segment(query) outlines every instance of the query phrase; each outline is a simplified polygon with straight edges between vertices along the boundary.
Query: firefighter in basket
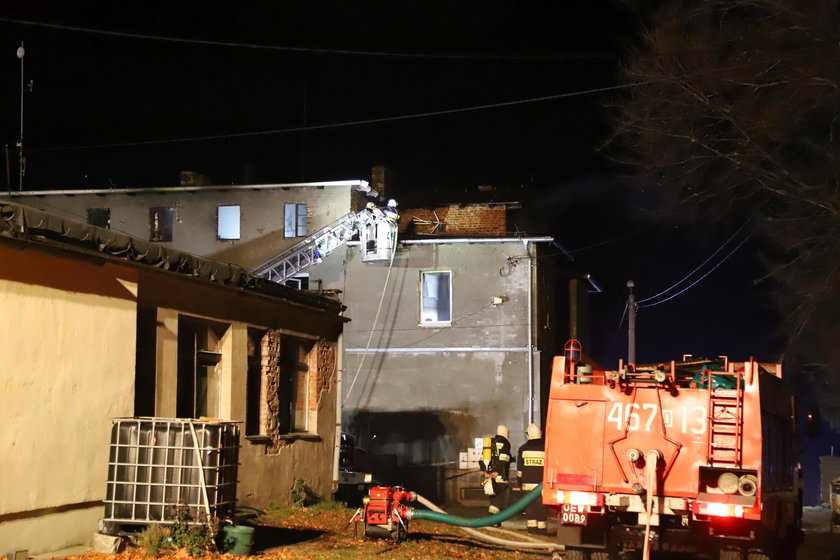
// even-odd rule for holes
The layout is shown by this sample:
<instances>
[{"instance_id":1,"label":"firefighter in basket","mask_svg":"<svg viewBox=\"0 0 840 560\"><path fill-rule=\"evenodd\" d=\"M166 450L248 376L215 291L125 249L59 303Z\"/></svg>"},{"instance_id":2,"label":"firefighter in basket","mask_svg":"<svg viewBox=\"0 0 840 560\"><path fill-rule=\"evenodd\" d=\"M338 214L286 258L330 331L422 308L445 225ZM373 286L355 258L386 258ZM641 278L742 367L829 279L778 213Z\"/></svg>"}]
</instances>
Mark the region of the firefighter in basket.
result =
<instances>
[{"instance_id":1,"label":"firefighter in basket","mask_svg":"<svg viewBox=\"0 0 840 560\"><path fill-rule=\"evenodd\" d=\"M505 425L498 425L495 437L485 437L481 460L479 464L485 478L482 483L485 494L490 497L489 514L499 513L506 503L509 486L509 470L511 458L511 445L508 439L509 431Z\"/></svg>"},{"instance_id":2,"label":"firefighter in basket","mask_svg":"<svg viewBox=\"0 0 840 560\"><path fill-rule=\"evenodd\" d=\"M519 448L517 458L517 476L523 492L528 492L534 489L543 479L544 459L545 461L544 441L540 427L535 424L530 424L525 431L527 439L525 443ZM547 508L543 504L541 499L536 499L529 504L526 509L528 533L547 535Z\"/></svg>"}]
</instances>

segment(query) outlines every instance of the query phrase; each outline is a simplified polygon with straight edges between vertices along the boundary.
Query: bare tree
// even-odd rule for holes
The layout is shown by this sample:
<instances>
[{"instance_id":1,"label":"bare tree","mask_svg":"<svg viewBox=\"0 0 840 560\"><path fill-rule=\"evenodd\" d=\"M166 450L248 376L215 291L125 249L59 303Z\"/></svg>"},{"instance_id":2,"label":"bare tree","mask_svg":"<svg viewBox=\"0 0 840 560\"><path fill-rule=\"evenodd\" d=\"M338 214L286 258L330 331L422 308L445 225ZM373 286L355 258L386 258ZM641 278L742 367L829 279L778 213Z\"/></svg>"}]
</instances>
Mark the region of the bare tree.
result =
<instances>
[{"instance_id":1,"label":"bare tree","mask_svg":"<svg viewBox=\"0 0 840 560\"><path fill-rule=\"evenodd\" d=\"M816 0L670 0L654 12L639 49L625 69L628 82L636 84L625 99L617 101L615 134L610 145L617 157L637 168L647 183L663 186L669 210L718 223L748 223L767 246L768 280L776 282L779 308L786 320L785 330L789 344L784 358L812 379L822 400L821 410L840 429L840 340L835 340L840 322L840 122L840 37L837 2Z\"/></svg>"}]
</instances>

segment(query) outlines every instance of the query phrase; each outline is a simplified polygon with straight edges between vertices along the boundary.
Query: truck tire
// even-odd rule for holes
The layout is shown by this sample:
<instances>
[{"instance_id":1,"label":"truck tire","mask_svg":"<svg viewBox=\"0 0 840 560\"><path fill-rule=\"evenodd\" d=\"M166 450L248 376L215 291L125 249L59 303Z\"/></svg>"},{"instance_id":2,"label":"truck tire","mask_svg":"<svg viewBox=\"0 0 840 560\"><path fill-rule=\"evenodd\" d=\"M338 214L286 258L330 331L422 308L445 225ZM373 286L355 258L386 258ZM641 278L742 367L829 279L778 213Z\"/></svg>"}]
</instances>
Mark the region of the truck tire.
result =
<instances>
[{"instance_id":1,"label":"truck tire","mask_svg":"<svg viewBox=\"0 0 840 560\"><path fill-rule=\"evenodd\" d=\"M735 548L721 548L719 551L719 560L743 560L743 551L739 549Z\"/></svg>"},{"instance_id":2,"label":"truck tire","mask_svg":"<svg viewBox=\"0 0 840 560\"><path fill-rule=\"evenodd\" d=\"M746 560L772 560L771 556L763 550L757 549L752 549L747 552L746 556Z\"/></svg>"},{"instance_id":3,"label":"truck tire","mask_svg":"<svg viewBox=\"0 0 840 560\"><path fill-rule=\"evenodd\" d=\"M563 554L564 560L589 560L587 551L576 549L569 549L567 548Z\"/></svg>"}]
</instances>

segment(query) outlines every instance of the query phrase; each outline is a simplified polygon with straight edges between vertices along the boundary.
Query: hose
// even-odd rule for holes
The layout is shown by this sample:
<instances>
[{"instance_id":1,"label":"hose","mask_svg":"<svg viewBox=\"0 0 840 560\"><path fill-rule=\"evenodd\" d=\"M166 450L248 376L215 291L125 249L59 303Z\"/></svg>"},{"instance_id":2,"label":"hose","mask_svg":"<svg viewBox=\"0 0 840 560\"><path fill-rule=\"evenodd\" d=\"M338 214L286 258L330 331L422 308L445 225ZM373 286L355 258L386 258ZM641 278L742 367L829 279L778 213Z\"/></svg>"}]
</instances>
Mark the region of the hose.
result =
<instances>
[{"instance_id":1,"label":"hose","mask_svg":"<svg viewBox=\"0 0 840 560\"><path fill-rule=\"evenodd\" d=\"M536 487L508 508L496 514L479 518L465 518L446 514L436 507L438 511L420 510L410 509L409 519L420 519L439 522L464 528L485 527L497 524L512 517L524 510L527 505L542 495L542 483L539 483ZM520 542L501 539L480 533L476 531L469 533L489 542L511 547L532 549L555 550L565 550L562 545L544 542Z\"/></svg>"},{"instance_id":2,"label":"hose","mask_svg":"<svg viewBox=\"0 0 840 560\"><path fill-rule=\"evenodd\" d=\"M517 540L509 540L487 535L469 527L459 527L466 533L486 542L503 546L525 548L536 548L554 550L563 550L565 546L553 543L548 543L538 538L510 531L504 529L492 528L496 532L508 534L518 538L525 539L530 542L524 542ZM415 500L429 508L431 510L443 514L447 513L435 504L421 495L415 493Z\"/></svg>"}]
</instances>

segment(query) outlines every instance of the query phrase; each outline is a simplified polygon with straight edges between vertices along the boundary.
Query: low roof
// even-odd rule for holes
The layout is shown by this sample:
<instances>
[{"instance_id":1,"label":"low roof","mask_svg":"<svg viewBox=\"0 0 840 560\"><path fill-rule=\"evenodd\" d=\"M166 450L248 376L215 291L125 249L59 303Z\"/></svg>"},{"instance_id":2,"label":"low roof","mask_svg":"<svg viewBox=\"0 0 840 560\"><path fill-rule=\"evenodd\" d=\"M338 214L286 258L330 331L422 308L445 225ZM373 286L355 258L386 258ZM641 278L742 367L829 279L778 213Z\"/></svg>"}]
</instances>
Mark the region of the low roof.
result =
<instances>
[{"instance_id":1,"label":"low roof","mask_svg":"<svg viewBox=\"0 0 840 560\"><path fill-rule=\"evenodd\" d=\"M250 274L248 270L236 264L219 262L169 248L159 244L98 227L69 220L20 204L0 202L0 242L9 240L32 243L42 246L88 255L95 254L108 259L136 266L152 268L172 274L184 276L237 289L242 289L336 313L343 311L346 307L338 301L314 294L294 289Z\"/></svg>"}]
</instances>

